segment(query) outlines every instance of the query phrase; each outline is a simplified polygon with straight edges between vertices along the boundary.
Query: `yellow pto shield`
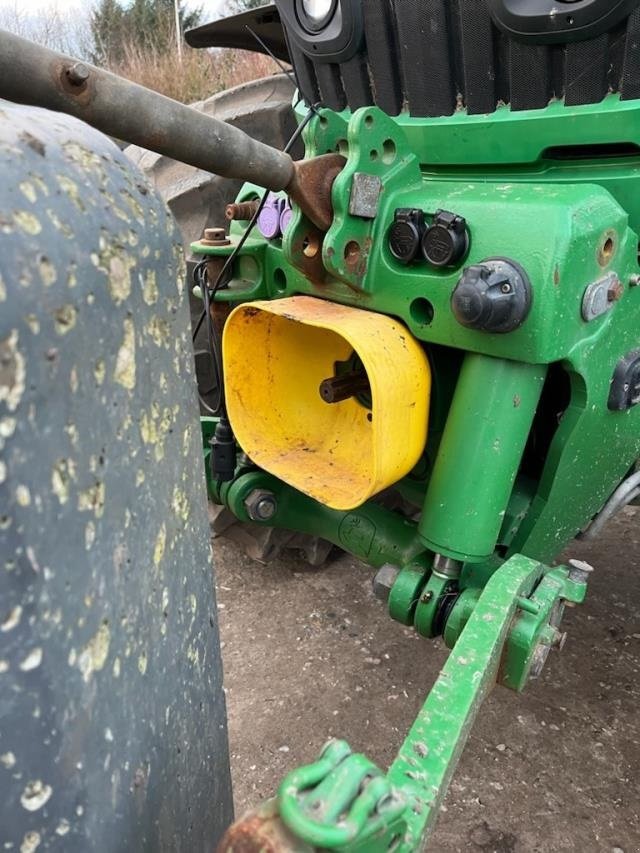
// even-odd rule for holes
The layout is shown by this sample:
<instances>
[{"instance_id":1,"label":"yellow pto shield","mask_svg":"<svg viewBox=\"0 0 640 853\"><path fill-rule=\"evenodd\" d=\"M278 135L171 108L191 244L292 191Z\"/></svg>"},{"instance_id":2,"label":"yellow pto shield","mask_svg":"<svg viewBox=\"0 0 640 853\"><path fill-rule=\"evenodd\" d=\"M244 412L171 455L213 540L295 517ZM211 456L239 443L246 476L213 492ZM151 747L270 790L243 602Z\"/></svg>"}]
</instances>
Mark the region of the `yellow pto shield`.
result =
<instances>
[{"instance_id":1,"label":"yellow pto shield","mask_svg":"<svg viewBox=\"0 0 640 853\"><path fill-rule=\"evenodd\" d=\"M239 444L256 465L327 506L341 510L352 509L405 476L418 461L426 441L431 378L429 364L421 347L399 321L382 315L305 296L269 301L260 301L239 305L230 315L224 328L223 353L227 413ZM335 376L340 365L354 361L365 370L371 397L353 396L336 403L326 403L319 391L322 381Z\"/></svg>"}]
</instances>

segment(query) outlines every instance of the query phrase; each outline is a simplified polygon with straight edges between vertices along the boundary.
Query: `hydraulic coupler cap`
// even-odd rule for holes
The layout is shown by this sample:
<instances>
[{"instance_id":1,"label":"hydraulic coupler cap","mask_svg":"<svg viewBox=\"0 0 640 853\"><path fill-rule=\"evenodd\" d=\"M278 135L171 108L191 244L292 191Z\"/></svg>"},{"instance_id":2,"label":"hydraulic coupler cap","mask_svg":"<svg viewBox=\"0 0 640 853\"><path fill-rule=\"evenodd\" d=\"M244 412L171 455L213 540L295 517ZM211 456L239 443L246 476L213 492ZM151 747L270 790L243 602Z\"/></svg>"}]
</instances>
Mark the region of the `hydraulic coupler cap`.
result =
<instances>
[{"instance_id":1,"label":"hydraulic coupler cap","mask_svg":"<svg viewBox=\"0 0 640 853\"><path fill-rule=\"evenodd\" d=\"M468 328L493 333L503 333L513 331L522 324L528 315L531 305L531 287L527 274L517 263L509 259L493 258L465 269L451 297L451 308L459 323Z\"/></svg>"},{"instance_id":2,"label":"hydraulic coupler cap","mask_svg":"<svg viewBox=\"0 0 640 853\"><path fill-rule=\"evenodd\" d=\"M394 216L394 221L389 229L388 238L388 243L391 254L400 262L404 264L410 264L419 254L421 240L425 229L424 212L419 209L396 209Z\"/></svg>"},{"instance_id":3,"label":"hydraulic coupler cap","mask_svg":"<svg viewBox=\"0 0 640 853\"><path fill-rule=\"evenodd\" d=\"M286 203L284 199L279 198L274 194L270 193L258 217L257 223L260 233L267 239L274 239L281 236L281 216Z\"/></svg>"},{"instance_id":4,"label":"hydraulic coupler cap","mask_svg":"<svg viewBox=\"0 0 640 853\"><path fill-rule=\"evenodd\" d=\"M470 243L466 220L462 217L448 211L439 210L435 213L433 223L425 232L422 238L422 253L427 262L436 267L452 267L458 265L467 255Z\"/></svg>"}]
</instances>

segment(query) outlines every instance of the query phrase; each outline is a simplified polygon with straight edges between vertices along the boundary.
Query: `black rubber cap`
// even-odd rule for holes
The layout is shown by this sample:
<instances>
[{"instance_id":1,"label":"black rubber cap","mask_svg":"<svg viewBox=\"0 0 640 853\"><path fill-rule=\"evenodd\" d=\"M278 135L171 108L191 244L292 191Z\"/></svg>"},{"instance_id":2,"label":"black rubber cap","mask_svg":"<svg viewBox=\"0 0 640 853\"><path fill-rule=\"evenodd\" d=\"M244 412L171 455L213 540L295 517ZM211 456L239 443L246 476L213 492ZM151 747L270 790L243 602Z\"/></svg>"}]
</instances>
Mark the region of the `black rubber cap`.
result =
<instances>
[{"instance_id":1,"label":"black rubber cap","mask_svg":"<svg viewBox=\"0 0 640 853\"><path fill-rule=\"evenodd\" d=\"M404 264L411 264L419 254L422 236L425 229L424 214L422 210L416 209L396 209L394 216L394 220L388 232L388 243L391 254L400 262Z\"/></svg>"},{"instance_id":2,"label":"black rubber cap","mask_svg":"<svg viewBox=\"0 0 640 853\"><path fill-rule=\"evenodd\" d=\"M440 210L435 213L433 223L425 232L422 239L422 254L429 264L438 268L453 267L461 263L468 253L470 241L465 219L451 212Z\"/></svg>"},{"instance_id":3,"label":"black rubber cap","mask_svg":"<svg viewBox=\"0 0 640 853\"><path fill-rule=\"evenodd\" d=\"M529 314L532 298L531 287L527 274L517 263L508 259L494 258L465 269L451 297L451 308L459 323L468 328L493 333L504 333L512 331L519 327Z\"/></svg>"}]
</instances>

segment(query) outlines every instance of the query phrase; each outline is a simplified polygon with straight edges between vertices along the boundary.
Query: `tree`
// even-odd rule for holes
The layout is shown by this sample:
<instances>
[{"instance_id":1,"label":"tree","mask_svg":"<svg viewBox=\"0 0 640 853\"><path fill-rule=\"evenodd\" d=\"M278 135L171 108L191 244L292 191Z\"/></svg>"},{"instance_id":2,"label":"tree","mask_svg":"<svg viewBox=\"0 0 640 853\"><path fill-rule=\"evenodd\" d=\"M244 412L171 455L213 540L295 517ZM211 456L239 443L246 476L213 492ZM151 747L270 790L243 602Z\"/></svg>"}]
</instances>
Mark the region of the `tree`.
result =
<instances>
[{"instance_id":1,"label":"tree","mask_svg":"<svg viewBox=\"0 0 640 853\"><path fill-rule=\"evenodd\" d=\"M125 7L118 0L101 0L91 16L91 31L94 45L92 59L97 64L110 66L123 61L127 51L132 49L162 52L170 50L175 42L175 0L135 0ZM201 8L188 12L184 10L182 0L178 0L180 25L182 32L199 24L201 17Z\"/></svg>"},{"instance_id":2,"label":"tree","mask_svg":"<svg viewBox=\"0 0 640 853\"><path fill-rule=\"evenodd\" d=\"M271 0L227 0L225 7L225 13L229 15L233 15L252 10L268 4Z\"/></svg>"},{"instance_id":3,"label":"tree","mask_svg":"<svg viewBox=\"0 0 640 853\"><path fill-rule=\"evenodd\" d=\"M116 0L101 0L91 14L90 26L93 45L91 60L96 64L109 66L119 61L123 58L124 45L123 38L125 30L124 25L124 11Z\"/></svg>"}]
</instances>

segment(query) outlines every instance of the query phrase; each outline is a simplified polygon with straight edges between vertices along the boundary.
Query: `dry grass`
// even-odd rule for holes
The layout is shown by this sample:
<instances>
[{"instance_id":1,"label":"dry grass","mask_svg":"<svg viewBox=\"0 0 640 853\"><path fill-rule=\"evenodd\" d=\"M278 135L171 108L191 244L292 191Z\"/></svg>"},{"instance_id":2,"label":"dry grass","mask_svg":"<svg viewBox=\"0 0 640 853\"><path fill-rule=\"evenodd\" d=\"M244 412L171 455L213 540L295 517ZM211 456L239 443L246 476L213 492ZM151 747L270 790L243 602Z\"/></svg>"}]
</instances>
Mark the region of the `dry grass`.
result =
<instances>
[{"instance_id":1,"label":"dry grass","mask_svg":"<svg viewBox=\"0 0 640 853\"><path fill-rule=\"evenodd\" d=\"M192 49L185 46L181 60L176 50L161 52L154 50L143 51L134 45L125 47L125 57L123 61L110 66L110 70L128 79L185 103L202 100L218 92L249 81L273 74L279 71L278 65L265 55L239 50L225 50L213 51Z\"/></svg>"},{"instance_id":2,"label":"dry grass","mask_svg":"<svg viewBox=\"0 0 640 853\"><path fill-rule=\"evenodd\" d=\"M218 92L251 80L270 75L280 70L275 62L261 54L231 49L217 50L192 49L184 44L181 61L175 46L175 34L172 15L168 20L168 31L159 42L171 44L171 50L143 49L132 40L124 49L124 60L108 65L110 70L140 84L186 103L202 100ZM88 59L94 50L89 22L88 5L80 10L69 8L64 0L52 0L38 12L34 12L21 0L8 0L0 6L0 27L58 51Z\"/></svg>"}]
</instances>

